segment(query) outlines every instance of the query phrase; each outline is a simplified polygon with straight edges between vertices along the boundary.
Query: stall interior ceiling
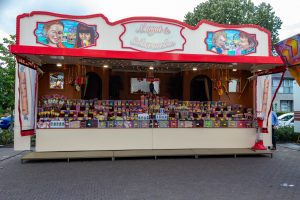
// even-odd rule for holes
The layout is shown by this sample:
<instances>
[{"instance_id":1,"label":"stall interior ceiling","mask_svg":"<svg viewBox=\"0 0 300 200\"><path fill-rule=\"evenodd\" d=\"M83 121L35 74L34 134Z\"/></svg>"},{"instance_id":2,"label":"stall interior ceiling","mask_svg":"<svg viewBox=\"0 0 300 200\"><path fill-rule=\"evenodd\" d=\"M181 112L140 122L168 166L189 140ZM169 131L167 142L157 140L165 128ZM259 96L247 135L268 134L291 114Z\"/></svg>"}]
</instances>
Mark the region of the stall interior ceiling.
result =
<instances>
[{"instance_id":1,"label":"stall interior ceiling","mask_svg":"<svg viewBox=\"0 0 300 200\"><path fill-rule=\"evenodd\" d=\"M218 63L217 61L214 63L181 62L167 61L140 60L111 59L107 59L76 57L53 56L33 55L21 55L35 63L39 65L55 65L61 63L64 68L70 67L76 65L86 66L101 67L105 67L113 71L136 72L142 72L152 70L159 73L174 73L184 71L197 71L213 69L219 69L242 70L246 70L252 72L252 73L263 70L271 69L275 67L274 64L267 64L235 63Z\"/></svg>"}]
</instances>

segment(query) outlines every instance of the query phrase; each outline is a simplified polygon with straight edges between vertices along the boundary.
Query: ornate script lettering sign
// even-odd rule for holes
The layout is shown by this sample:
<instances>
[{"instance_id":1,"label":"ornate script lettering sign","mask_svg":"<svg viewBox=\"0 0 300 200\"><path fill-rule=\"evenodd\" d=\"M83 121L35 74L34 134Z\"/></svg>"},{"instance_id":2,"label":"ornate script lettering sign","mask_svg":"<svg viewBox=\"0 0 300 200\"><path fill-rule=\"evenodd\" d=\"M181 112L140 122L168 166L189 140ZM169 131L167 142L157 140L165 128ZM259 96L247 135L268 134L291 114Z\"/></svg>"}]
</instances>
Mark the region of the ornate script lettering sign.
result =
<instances>
[{"instance_id":1,"label":"ornate script lettering sign","mask_svg":"<svg viewBox=\"0 0 300 200\"><path fill-rule=\"evenodd\" d=\"M131 22L122 24L124 28L124 32L120 35L120 39L122 44L122 48L127 48L136 50L140 51L153 52L158 52L183 51L184 49L184 45L186 42L186 40L182 34L183 27L178 25L166 23L156 22Z\"/></svg>"}]
</instances>

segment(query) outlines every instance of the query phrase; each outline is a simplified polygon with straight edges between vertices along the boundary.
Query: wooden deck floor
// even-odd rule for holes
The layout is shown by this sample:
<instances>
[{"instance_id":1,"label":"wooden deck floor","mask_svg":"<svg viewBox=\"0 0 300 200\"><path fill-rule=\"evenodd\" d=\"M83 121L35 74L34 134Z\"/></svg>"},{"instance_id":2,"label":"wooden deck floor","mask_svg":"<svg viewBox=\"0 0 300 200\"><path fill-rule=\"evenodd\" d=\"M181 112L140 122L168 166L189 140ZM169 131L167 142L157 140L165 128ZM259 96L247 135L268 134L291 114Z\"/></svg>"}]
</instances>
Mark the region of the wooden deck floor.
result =
<instances>
[{"instance_id":1,"label":"wooden deck floor","mask_svg":"<svg viewBox=\"0 0 300 200\"><path fill-rule=\"evenodd\" d=\"M49 160L53 159L57 160L60 159L65 160L69 162L72 159L100 158L111 158L113 161L115 158L128 157L152 157L156 159L159 157L174 156L194 156L196 159L200 156L228 155L231 156L231 155L235 157L245 155L269 155L272 159L272 151L267 150L265 151L254 151L250 149L238 148L234 148L230 149L226 148L224 149L185 149L163 150L128 150L106 151L81 151L59 152L30 152L25 155L21 158L21 161L40 160Z\"/></svg>"}]
</instances>

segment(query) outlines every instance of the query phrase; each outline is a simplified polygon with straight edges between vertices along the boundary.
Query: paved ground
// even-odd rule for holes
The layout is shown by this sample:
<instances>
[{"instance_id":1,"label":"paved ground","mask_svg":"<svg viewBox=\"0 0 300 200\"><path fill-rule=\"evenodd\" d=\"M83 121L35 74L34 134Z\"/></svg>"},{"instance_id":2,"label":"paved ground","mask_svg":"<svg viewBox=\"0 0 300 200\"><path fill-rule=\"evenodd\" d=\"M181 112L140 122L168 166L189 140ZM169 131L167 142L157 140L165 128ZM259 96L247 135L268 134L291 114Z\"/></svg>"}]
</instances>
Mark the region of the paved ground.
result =
<instances>
[{"instance_id":1,"label":"paved ground","mask_svg":"<svg viewBox=\"0 0 300 200\"><path fill-rule=\"evenodd\" d=\"M119 159L115 161L105 160L81 160L68 162L58 161L29 162L21 164L19 155L0 161L0 200L91 200L95 199L112 200L169 200L192 200L196 199L213 200L291 200L300 200L300 151L290 149L279 146L272 159L266 156L252 157L215 157L202 157L198 159L188 158L162 158L157 160L149 159ZM294 187L284 187L279 184L288 185L294 185Z\"/></svg>"},{"instance_id":2,"label":"paved ground","mask_svg":"<svg viewBox=\"0 0 300 200\"><path fill-rule=\"evenodd\" d=\"M282 144L278 144L279 146L291 149L300 151L300 144L298 143L299 144L293 143L284 143Z\"/></svg>"},{"instance_id":3,"label":"paved ground","mask_svg":"<svg viewBox=\"0 0 300 200\"><path fill-rule=\"evenodd\" d=\"M9 148L1 147L0 150L0 161L7 160L5 159L10 159L10 158L20 154L24 152L20 151L15 151L11 148Z\"/></svg>"}]
</instances>

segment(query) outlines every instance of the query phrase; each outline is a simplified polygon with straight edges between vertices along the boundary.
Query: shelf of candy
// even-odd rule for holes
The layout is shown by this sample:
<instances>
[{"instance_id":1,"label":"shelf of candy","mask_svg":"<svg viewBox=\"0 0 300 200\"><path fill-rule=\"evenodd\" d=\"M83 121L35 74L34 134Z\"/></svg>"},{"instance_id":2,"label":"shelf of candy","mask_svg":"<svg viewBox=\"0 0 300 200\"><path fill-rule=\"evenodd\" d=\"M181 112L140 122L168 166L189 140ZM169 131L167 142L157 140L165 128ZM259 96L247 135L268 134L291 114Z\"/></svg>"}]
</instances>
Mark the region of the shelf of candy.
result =
<instances>
[{"instance_id":1,"label":"shelf of candy","mask_svg":"<svg viewBox=\"0 0 300 200\"><path fill-rule=\"evenodd\" d=\"M253 122L252 113L252 109L248 108L245 108L241 105L229 105L225 102L215 102L183 101L163 99L160 97L153 98L148 98L150 99L142 98L141 100L141 104L149 105L148 111L150 116L153 116L153 112L155 117L150 117L150 119L155 119L153 123L154 128L195 128L249 128L254 127ZM164 121L169 120L169 125ZM175 123L176 120L179 123Z\"/></svg>"},{"instance_id":2,"label":"shelf of candy","mask_svg":"<svg viewBox=\"0 0 300 200\"><path fill-rule=\"evenodd\" d=\"M38 107L38 111L39 117L46 118L51 118L58 117L61 110L61 109L65 103L66 98L64 96L55 94L56 95L48 95L42 96L39 102Z\"/></svg>"},{"instance_id":3,"label":"shelf of candy","mask_svg":"<svg viewBox=\"0 0 300 200\"><path fill-rule=\"evenodd\" d=\"M64 96L56 94L52 95L46 95L41 97L38 104L38 118L37 127L40 128L65 128L65 121L63 120L58 120L59 114L61 110L61 109L65 103L66 99Z\"/></svg>"},{"instance_id":4,"label":"shelf of candy","mask_svg":"<svg viewBox=\"0 0 300 200\"><path fill-rule=\"evenodd\" d=\"M218 102L180 101L173 99L168 99L156 96L142 96L140 100L68 100L62 96L57 95L49 97L42 98L39 104L38 115L38 128L128 128L223 128L227 127L232 128L247 128L254 127L253 120L252 109L244 107L240 105L230 105L225 102Z\"/></svg>"}]
</instances>

